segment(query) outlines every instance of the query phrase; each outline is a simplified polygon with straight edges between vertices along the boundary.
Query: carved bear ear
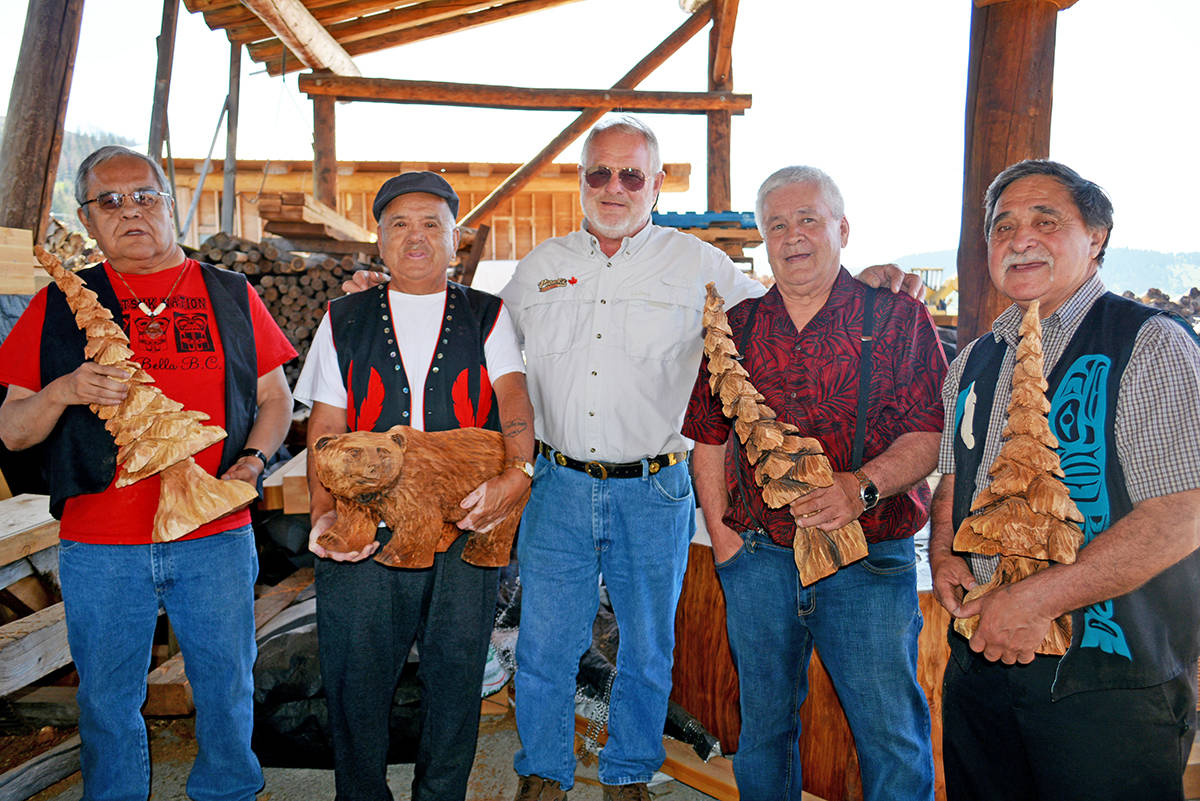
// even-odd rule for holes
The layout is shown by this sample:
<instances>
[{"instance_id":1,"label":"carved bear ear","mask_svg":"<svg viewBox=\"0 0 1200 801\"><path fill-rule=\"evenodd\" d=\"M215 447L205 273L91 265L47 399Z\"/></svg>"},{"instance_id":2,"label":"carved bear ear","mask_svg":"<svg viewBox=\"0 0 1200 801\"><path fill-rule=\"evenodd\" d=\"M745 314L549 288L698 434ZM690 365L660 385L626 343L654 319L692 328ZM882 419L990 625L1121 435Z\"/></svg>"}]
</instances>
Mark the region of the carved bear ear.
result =
<instances>
[{"instance_id":1,"label":"carved bear ear","mask_svg":"<svg viewBox=\"0 0 1200 801\"><path fill-rule=\"evenodd\" d=\"M319 451L323 450L335 439L335 435L325 435L318 439L314 446L315 450Z\"/></svg>"},{"instance_id":2,"label":"carved bear ear","mask_svg":"<svg viewBox=\"0 0 1200 801\"><path fill-rule=\"evenodd\" d=\"M389 429L388 433L391 440L402 449L406 447L407 433L407 428L409 427L397 425Z\"/></svg>"}]
</instances>

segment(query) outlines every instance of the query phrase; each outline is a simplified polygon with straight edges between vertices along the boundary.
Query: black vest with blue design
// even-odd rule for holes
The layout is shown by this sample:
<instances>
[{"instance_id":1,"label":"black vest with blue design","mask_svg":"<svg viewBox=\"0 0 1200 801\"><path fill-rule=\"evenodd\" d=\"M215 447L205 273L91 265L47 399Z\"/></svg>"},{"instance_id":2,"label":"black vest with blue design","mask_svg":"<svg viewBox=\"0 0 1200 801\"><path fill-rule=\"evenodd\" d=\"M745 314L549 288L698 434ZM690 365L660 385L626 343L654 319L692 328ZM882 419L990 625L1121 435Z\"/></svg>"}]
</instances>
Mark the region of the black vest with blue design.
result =
<instances>
[{"instance_id":1,"label":"black vest with blue design","mask_svg":"<svg viewBox=\"0 0 1200 801\"><path fill-rule=\"evenodd\" d=\"M347 391L347 423L349 430L384 431L395 425L410 425L411 391L395 335L386 284L331 301L329 309L331 328L341 375ZM474 427L500 431L499 416L486 368L485 343L497 320L502 303L498 297L448 281L445 309L432 362L426 374L423 404L424 431L437 431Z\"/></svg>"},{"instance_id":2,"label":"black vest with blue design","mask_svg":"<svg viewBox=\"0 0 1200 801\"><path fill-rule=\"evenodd\" d=\"M1070 494L1084 517L1084 547L1133 509L1116 445L1115 418L1121 379L1130 357L1138 330L1159 311L1108 293L1098 298L1048 377L1049 426L1060 444L1058 451ZM1085 690L1148 687L1195 669L1200 643L1200 607L1195 600L1200 581L1200 552L1195 552L1134 591L1072 612L1072 645L1060 661L1051 695L1056 699ZM975 481L987 438L996 385L1007 345L989 333L975 343L960 380L954 427L955 478L953 524L957 532L978 490ZM967 424L972 446L965 441L963 417L972 414Z\"/></svg>"},{"instance_id":3,"label":"black vest with blue design","mask_svg":"<svg viewBox=\"0 0 1200 801\"><path fill-rule=\"evenodd\" d=\"M226 432L218 475L228 470L242 450L257 413L257 358L245 276L199 262L224 353ZM104 423L86 405L72 405L65 410L46 443L44 470L51 493L50 512L59 519L66 499L76 495L103 491L115 476L117 448ZM48 290L40 350L40 368L42 387L82 365L87 336L78 328L64 294L53 284ZM112 313L114 321L124 320L119 302L102 264L77 272L88 288L96 292L100 303Z\"/></svg>"}]
</instances>

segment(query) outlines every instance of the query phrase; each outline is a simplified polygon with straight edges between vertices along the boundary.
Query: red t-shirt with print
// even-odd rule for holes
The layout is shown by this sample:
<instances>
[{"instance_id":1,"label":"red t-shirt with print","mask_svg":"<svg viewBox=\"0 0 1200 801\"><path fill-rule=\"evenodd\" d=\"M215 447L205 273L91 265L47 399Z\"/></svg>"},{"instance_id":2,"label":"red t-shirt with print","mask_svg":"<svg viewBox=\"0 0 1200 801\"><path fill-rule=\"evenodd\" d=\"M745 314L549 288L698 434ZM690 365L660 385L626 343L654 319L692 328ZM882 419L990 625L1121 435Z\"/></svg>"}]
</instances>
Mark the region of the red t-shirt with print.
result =
<instances>
[{"instance_id":1,"label":"red t-shirt with print","mask_svg":"<svg viewBox=\"0 0 1200 801\"><path fill-rule=\"evenodd\" d=\"M130 340L134 358L155 380L155 384L166 396L211 417L205 424L225 427L225 370L223 349L199 263L187 258L181 266L145 275L116 273L108 263L103 266L123 310L122 326ZM122 488L111 485L100 493L78 495L66 500L60 527L61 539L100 544L149 544L161 479L156 475ZM39 290L0 348L0 383L41 391L40 352L47 289ZM247 289L257 355L257 374L261 377L297 355L252 288ZM248 524L249 510L241 510L209 523L184 536L193 539ZM223 444L223 440L194 455L199 466L216 476ZM139 309L139 301L152 311L165 299L168 306L161 314L151 317Z\"/></svg>"}]
</instances>

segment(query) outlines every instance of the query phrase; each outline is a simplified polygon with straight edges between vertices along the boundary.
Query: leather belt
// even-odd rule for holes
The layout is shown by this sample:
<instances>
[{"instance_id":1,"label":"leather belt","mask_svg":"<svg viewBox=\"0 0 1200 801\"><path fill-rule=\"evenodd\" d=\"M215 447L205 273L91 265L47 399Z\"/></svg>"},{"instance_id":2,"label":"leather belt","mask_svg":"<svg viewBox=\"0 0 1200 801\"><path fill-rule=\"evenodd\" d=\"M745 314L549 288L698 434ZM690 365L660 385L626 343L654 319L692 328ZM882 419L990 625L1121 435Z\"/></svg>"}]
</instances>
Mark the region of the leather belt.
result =
<instances>
[{"instance_id":1,"label":"leather belt","mask_svg":"<svg viewBox=\"0 0 1200 801\"><path fill-rule=\"evenodd\" d=\"M538 453L558 465L582 472L597 479L642 477L643 473L643 461L616 463L597 461L581 461L569 457L540 440L537 444ZM686 452L665 453L648 459L647 471L653 475L663 468L683 462L686 458Z\"/></svg>"}]
</instances>

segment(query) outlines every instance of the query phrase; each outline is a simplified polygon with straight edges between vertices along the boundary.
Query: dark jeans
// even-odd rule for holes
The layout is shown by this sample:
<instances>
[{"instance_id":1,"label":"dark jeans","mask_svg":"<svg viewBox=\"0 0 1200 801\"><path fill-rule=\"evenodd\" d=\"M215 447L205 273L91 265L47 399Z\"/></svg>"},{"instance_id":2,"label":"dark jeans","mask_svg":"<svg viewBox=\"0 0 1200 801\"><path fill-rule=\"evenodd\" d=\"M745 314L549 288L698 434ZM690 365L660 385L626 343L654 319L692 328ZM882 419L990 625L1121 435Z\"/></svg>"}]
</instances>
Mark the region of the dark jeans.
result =
<instances>
[{"instance_id":1,"label":"dark jeans","mask_svg":"<svg viewBox=\"0 0 1200 801\"><path fill-rule=\"evenodd\" d=\"M1059 659L1040 655L1031 664L1010 666L987 660L971 651L964 637L950 633L951 653L943 679L943 751L947 794L950 801L1129 801L1133 799L1171 801L1184 799L1182 780L1194 736L1197 697L1196 674L1190 670L1167 682L1146 688L1103 690L1077 693L1053 702L1049 693Z\"/></svg>"},{"instance_id":2,"label":"dark jeans","mask_svg":"<svg viewBox=\"0 0 1200 801\"><path fill-rule=\"evenodd\" d=\"M370 559L356 564L317 560L316 574L319 651L334 750L337 801L392 801L386 781L389 716L393 694L413 642L418 642L420 658L418 677L421 687L421 732L412 790L413 801L461 801L465 795L477 740L482 680L494 614L499 570L469 565L460 559L466 537L462 536L427 569L389 569ZM381 528L380 539L386 541L390 533Z\"/></svg>"}]
</instances>

